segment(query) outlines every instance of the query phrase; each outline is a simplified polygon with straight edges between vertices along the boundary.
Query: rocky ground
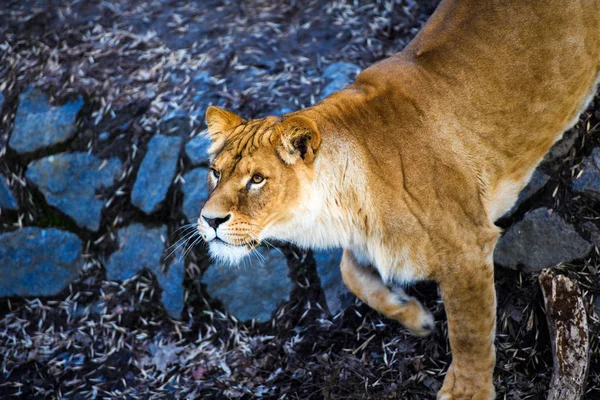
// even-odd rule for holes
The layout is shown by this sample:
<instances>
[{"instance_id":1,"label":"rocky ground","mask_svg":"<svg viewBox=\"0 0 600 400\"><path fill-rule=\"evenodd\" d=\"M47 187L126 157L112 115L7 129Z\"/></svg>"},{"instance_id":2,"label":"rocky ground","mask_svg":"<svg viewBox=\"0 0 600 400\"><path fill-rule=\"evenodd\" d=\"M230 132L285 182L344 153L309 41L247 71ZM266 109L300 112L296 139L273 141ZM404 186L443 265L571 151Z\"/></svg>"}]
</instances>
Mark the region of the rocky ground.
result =
<instances>
[{"instance_id":1,"label":"rocky ground","mask_svg":"<svg viewBox=\"0 0 600 400\"><path fill-rule=\"evenodd\" d=\"M433 398L442 381L450 360L444 311L435 284L421 283L410 289L434 311L438 325L432 338L416 338L349 295L341 284L338 267L340 251L314 254L283 245L267 246L238 270L211 264L192 227L205 198L206 142L198 135L203 129L203 112L210 103L230 108L249 118L305 107L350 83L359 70L403 48L434 9L437 1L216 1L7 1L0 8L0 398L49 398L392 398L415 399ZM586 398L600 398L600 251L600 100L598 96L576 125L551 151L512 210L497 222L505 231L495 254L499 309L495 382L499 398L520 399L544 398L552 371L552 354L538 279L540 269L562 264L556 272L577 281L587 305L592 353Z\"/></svg>"}]
</instances>

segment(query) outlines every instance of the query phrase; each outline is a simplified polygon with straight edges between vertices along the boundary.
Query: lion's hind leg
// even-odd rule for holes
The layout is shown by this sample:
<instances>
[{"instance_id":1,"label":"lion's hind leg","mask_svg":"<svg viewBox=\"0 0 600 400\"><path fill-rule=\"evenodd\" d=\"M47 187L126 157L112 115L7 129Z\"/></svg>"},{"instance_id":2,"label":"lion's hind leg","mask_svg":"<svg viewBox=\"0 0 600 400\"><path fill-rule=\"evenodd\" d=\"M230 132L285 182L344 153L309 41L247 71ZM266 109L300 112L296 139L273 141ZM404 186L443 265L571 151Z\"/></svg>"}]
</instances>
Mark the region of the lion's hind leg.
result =
<instances>
[{"instance_id":1,"label":"lion's hind leg","mask_svg":"<svg viewBox=\"0 0 600 400\"><path fill-rule=\"evenodd\" d=\"M408 295L400 288L390 288L384 283L376 271L368 266L361 265L350 250L344 250L341 265L341 272L343 280L348 289L364 302L387 317L399 322L412 333L418 336L427 336L435 329L434 319L430 311L425 308L416 298Z\"/></svg>"}]
</instances>

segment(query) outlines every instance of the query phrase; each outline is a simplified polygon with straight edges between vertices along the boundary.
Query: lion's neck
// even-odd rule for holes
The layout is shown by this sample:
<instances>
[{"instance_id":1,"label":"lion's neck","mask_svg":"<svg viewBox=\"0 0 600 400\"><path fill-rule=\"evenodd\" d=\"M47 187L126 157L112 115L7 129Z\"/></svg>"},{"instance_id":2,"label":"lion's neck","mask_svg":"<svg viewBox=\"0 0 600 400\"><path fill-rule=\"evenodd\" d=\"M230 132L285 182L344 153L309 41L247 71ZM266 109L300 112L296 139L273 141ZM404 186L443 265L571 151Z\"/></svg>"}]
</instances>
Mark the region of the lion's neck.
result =
<instances>
[{"instance_id":1,"label":"lion's neck","mask_svg":"<svg viewBox=\"0 0 600 400\"><path fill-rule=\"evenodd\" d=\"M370 194L360 153L351 141L345 140L334 131L328 132L323 133L323 141L317 158L315 162L315 174L296 212L294 226L289 231L291 235L287 239L302 247L313 248L355 247L359 244L363 245L368 234L368 229L365 224L374 222L369 212L372 208L370 204Z\"/></svg>"}]
</instances>

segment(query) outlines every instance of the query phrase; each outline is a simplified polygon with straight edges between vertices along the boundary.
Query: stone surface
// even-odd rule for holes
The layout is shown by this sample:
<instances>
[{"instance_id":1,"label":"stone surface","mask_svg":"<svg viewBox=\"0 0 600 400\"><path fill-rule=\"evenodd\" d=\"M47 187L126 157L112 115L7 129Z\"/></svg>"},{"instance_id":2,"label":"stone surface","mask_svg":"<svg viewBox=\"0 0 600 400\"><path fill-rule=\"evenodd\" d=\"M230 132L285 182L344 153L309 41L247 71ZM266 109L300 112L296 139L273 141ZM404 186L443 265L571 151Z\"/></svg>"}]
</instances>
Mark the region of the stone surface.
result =
<instances>
[{"instance_id":1,"label":"stone surface","mask_svg":"<svg viewBox=\"0 0 600 400\"><path fill-rule=\"evenodd\" d=\"M494 261L499 264L514 269L521 265L526 272L538 271L544 268L551 267L586 256L591 249L591 244L582 238L571 225L566 223L561 217L554 213L550 214L548 209L540 208L527 213L523 219L512 226L500 239L495 249Z\"/></svg>"},{"instance_id":2,"label":"stone surface","mask_svg":"<svg viewBox=\"0 0 600 400\"><path fill-rule=\"evenodd\" d=\"M326 83L319 96L319 100L321 100L335 92L336 92L344 88L354 81L360 71L360 67L354 64L343 62L338 62L330 65L326 68L323 74L323 78Z\"/></svg>"},{"instance_id":3,"label":"stone surface","mask_svg":"<svg viewBox=\"0 0 600 400\"><path fill-rule=\"evenodd\" d=\"M184 262L183 251L176 251L173 256L173 260L165 273L155 273L158 282L162 289L161 301L164 307L169 316L173 318L181 318L181 313L184 307L184 288L183 283L185 271L185 266Z\"/></svg>"},{"instance_id":4,"label":"stone surface","mask_svg":"<svg viewBox=\"0 0 600 400\"><path fill-rule=\"evenodd\" d=\"M25 176L36 185L42 193L49 204L57 208L74 220L77 225L96 232L99 227L104 201L95 197L99 189L113 185L115 179L122 173L122 163L116 158L101 160L90 154L79 152L77 153L66 153L50 156L30 163Z\"/></svg>"},{"instance_id":5,"label":"stone surface","mask_svg":"<svg viewBox=\"0 0 600 400\"><path fill-rule=\"evenodd\" d=\"M155 273L160 270L162 256L164 247L163 238L166 238L167 231L165 227L153 228L147 228L141 224L135 223L118 230L118 250L111 255L106 266L107 279L120 281L132 278L135 275L145 269Z\"/></svg>"},{"instance_id":6,"label":"stone surface","mask_svg":"<svg viewBox=\"0 0 600 400\"><path fill-rule=\"evenodd\" d=\"M563 134L563 137L557 142L553 145L544 158L544 162L548 162L549 163L561 159L567 155L575 143L578 137L578 133L576 129L571 129Z\"/></svg>"},{"instance_id":7,"label":"stone surface","mask_svg":"<svg viewBox=\"0 0 600 400\"><path fill-rule=\"evenodd\" d=\"M182 137L171 137L157 134L149 141L147 152L139 168L131 196L132 205L133 204L147 214L151 214L159 209L160 204L165 198L176 172L182 141Z\"/></svg>"},{"instance_id":8,"label":"stone surface","mask_svg":"<svg viewBox=\"0 0 600 400\"><path fill-rule=\"evenodd\" d=\"M69 102L61 106L51 106L46 96L37 90L31 88L19 95L19 103L15 119L13 131L8 144L19 153L29 153L65 142L76 135L76 117L84 103L81 97L75 101Z\"/></svg>"},{"instance_id":9,"label":"stone surface","mask_svg":"<svg viewBox=\"0 0 600 400\"><path fill-rule=\"evenodd\" d=\"M0 234L0 296L51 296L60 293L69 283L78 278L82 262L81 256L82 242L75 234L53 228L45 229L33 227L27 227L16 231Z\"/></svg>"},{"instance_id":10,"label":"stone surface","mask_svg":"<svg viewBox=\"0 0 600 400\"><path fill-rule=\"evenodd\" d=\"M12 192L6 183L4 177L0 174L0 210L15 210L18 208L18 204Z\"/></svg>"},{"instance_id":11,"label":"stone surface","mask_svg":"<svg viewBox=\"0 0 600 400\"><path fill-rule=\"evenodd\" d=\"M184 295L183 280L185 267L183 258L179 252L175 253L166 273L161 272L164 245L163 241L166 237L167 232L166 227L148 228L141 224L135 223L118 230L118 250L113 253L106 264L106 276L108 280L123 281L131 278L143 270L147 270L153 273L162 289L162 304L171 318L180 318L184 303Z\"/></svg>"},{"instance_id":12,"label":"stone surface","mask_svg":"<svg viewBox=\"0 0 600 400\"><path fill-rule=\"evenodd\" d=\"M550 177L538 168L534 172L530 180L520 193L514 205L504 216L505 217L509 216L515 212L521 205L523 203L535 194L546 185L550 178Z\"/></svg>"},{"instance_id":13,"label":"stone surface","mask_svg":"<svg viewBox=\"0 0 600 400\"><path fill-rule=\"evenodd\" d=\"M191 132L192 128L190 116L182 110L177 109L170 112L161 119L160 126L161 132L166 134L173 135L182 135L187 136Z\"/></svg>"},{"instance_id":14,"label":"stone surface","mask_svg":"<svg viewBox=\"0 0 600 400\"><path fill-rule=\"evenodd\" d=\"M1 91L0 93L0 109L2 109L4 103L4 99L5 100L3 95Z\"/></svg>"},{"instance_id":15,"label":"stone surface","mask_svg":"<svg viewBox=\"0 0 600 400\"><path fill-rule=\"evenodd\" d=\"M578 178L573 180L572 185L573 191L581 194L597 201L600 201L600 148L595 148L590 156L585 159L583 163L583 173Z\"/></svg>"},{"instance_id":16,"label":"stone surface","mask_svg":"<svg viewBox=\"0 0 600 400\"><path fill-rule=\"evenodd\" d=\"M211 144L210 140L204 136L200 135L193 138L189 140L185 147L185 152L191 163L195 166L203 164L208 164L209 162L208 150Z\"/></svg>"},{"instance_id":17,"label":"stone surface","mask_svg":"<svg viewBox=\"0 0 600 400\"><path fill-rule=\"evenodd\" d=\"M340 270L340 266L343 250L337 249L338 250L313 252L313 256L315 260L317 270L326 299L328 308L331 314L335 315L342 311L354 302L354 297L345 286L343 282Z\"/></svg>"},{"instance_id":18,"label":"stone surface","mask_svg":"<svg viewBox=\"0 0 600 400\"><path fill-rule=\"evenodd\" d=\"M199 218L202 207L208 198L207 177L209 170L206 168L197 168L190 171L184 175L184 183L182 184L183 200L183 212L188 221L195 221Z\"/></svg>"},{"instance_id":19,"label":"stone surface","mask_svg":"<svg viewBox=\"0 0 600 400\"><path fill-rule=\"evenodd\" d=\"M228 312L241 321L255 319L261 322L266 322L281 303L288 300L294 285L288 275L287 261L283 254L276 249L268 250L260 247L257 251L265 258L264 263L258 261L257 257L251 256L237 268L219 264L213 264L207 269L202 278L203 283L206 284L207 291L211 297L219 299L226 308Z\"/></svg>"},{"instance_id":20,"label":"stone surface","mask_svg":"<svg viewBox=\"0 0 600 400\"><path fill-rule=\"evenodd\" d=\"M593 245L600 248L600 228L597 227L593 222L589 221L588 221L584 223L583 224L583 230L589 233L590 239Z\"/></svg>"}]
</instances>

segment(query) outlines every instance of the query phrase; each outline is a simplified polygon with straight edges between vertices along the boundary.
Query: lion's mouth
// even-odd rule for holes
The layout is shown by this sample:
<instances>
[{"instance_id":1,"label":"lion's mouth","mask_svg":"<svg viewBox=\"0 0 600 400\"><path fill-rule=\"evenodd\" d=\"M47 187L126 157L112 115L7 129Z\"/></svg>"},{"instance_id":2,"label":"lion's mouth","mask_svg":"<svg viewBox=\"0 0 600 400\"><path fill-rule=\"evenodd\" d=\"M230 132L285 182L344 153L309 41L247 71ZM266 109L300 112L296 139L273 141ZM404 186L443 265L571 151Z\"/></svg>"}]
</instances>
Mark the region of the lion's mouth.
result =
<instances>
[{"instance_id":1,"label":"lion's mouth","mask_svg":"<svg viewBox=\"0 0 600 400\"><path fill-rule=\"evenodd\" d=\"M234 248L240 249L241 248L245 248L248 250L252 250L259 246L259 242L255 240L252 240L245 242L247 243L237 244L233 244L226 241L217 236L213 241L217 243L222 244L229 247Z\"/></svg>"}]
</instances>

